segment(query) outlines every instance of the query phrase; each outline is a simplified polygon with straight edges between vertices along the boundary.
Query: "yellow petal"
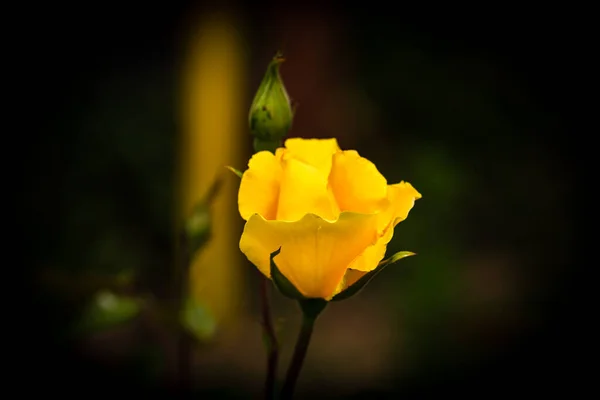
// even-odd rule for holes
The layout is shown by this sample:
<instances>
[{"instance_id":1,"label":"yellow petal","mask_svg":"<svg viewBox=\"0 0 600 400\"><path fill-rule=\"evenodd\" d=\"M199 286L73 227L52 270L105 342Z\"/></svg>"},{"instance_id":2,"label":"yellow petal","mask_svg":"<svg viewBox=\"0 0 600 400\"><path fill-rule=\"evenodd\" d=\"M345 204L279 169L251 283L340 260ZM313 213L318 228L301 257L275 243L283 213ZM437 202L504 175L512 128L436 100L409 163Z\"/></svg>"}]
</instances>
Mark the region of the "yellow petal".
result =
<instances>
[{"instance_id":1,"label":"yellow petal","mask_svg":"<svg viewBox=\"0 0 600 400\"><path fill-rule=\"evenodd\" d=\"M245 221L253 214L259 214L268 219L275 219L277 210L282 172L280 161L280 151L279 157L267 151L262 151L253 155L249 162L247 170L243 173L238 194L238 205L240 214Z\"/></svg>"},{"instance_id":2,"label":"yellow petal","mask_svg":"<svg viewBox=\"0 0 600 400\"><path fill-rule=\"evenodd\" d=\"M331 172L329 178L329 183L339 206L341 211L348 211L364 213L369 213L376 212L386 207L387 182L372 162L362 157L354 150L341 151L334 154Z\"/></svg>"},{"instance_id":3,"label":"yellow petal","mask_svg":"<svg viewBox=\"0 0 600 400\"><path fill-rule=\"evenodd\" d=\"M316 168L327 176L331 169L333 154L341 150L336 139L313 139L291 138L285 141L286 154L285 157L292 157Z\"/></svg>"},{"instance_id":4,"label":"yellow petal","mask_svg":"<svg viewBox=\"0 0 600 400\"><path fill-rule=\"evenodd\" d=\"M332 297L345 290L351 286L364 276L367 272L352 269L348 269L344 275L343 279L338 285Z\"/></svg>"},{"instance_id":5,"label":"yellow petal","mask_svg":"<svg viewBox=\"0 0 600 400\"><path fill-rule=\"evenodd\" d=\"M388 186L387 198L389 201L389 206L378 215L378 228L381 236L375 244L366 249L364 253L352 262L350 268L355 270L368 272L376 268L379 262L384 258L388 245L392 238L394 233L394 228L398 223L407 218L409 212L412 208L415 200L421 198L421 194L414 189L410 183L404 181L399 183Z\"/></svg>"},{"instance_id":6,"label":"yellow petal","mask_svg":"<svg viewBox=\"0 0 600 400\"><path fill-rule=\"evenodd\" d=\"M337 221L329 222L313 214L307 214L301 220L293 222L269 221L258 215L253 215L246 224L240 242L240 249L247 257L265 276L270 277L270 254L281 247L281 252L274 259L280 271L304 296L312 298L331 298L351 262L377 239L376 226L378 221L375 214L342 213Z\"/></svg>"},{"instance_id":7,"label":"yellow petal","mask_svg":"<svg viewBox=\"0 0 600 400\"><path fill-rule=\"evenodd\" d=\"M309 212L328 220L336 220L339 214L339 209L331 192L328 186L327 178L316 168L293 158L282 161L283 168L277 213L277 220L286 221L296 221L300 219Z\"/></svg>"},{"instance_id":8,"label":"yellow petal","mask_svg":"<svg viewBox=\"0 0 600 400\"><path fill-rule=\"evenodd\" d=\"M368 272L376 268L379 262L384 258L387 248L388 243L391 241L394 231L392 224L388 224L387 228L375 243L367 248L365 250L360 256L355 259L349 267L350 268L355 270Z\"/></svg>"},{"instance_id":9,"label":"yellow petal","mask_svg":"<svg viewBox=\"0 0 600 400\"><path fill-rule=\"evenodd\" d=\"M414 205L414 200L421 198L421 194L416 191L409 183L403 181L397 184L388 185L387 190L387 198L388 202L386 206L379 214L379 228L382 235L389 225L395 226L396 225L407 217L409 212Z\"/></svg>"},{"instance_id":10,"label":"yellow petal","mask_svg":"<svg viewBox=\"0 0 600 400\"><path fill-rule=\"evenodd\" d=\"M346 288L351 286L364 276L367 272L350 269L348 269L345 275L346 284Z\"/></svg>"},{"instance_id":11,"label":"yellow petal","mask_svg":"<svg viewBox=\"0 0 600 400\"><path fill-rule=\"evenodd\" d=\"M410 183L402 181L402 182L388 186L388 198L391 204L390 208L394 221L393 225L396 225L407 218L409 212L414 205L415 200L420 199L422 196Z\"/></svg>"},{"instance_id":12,"label":"yellow petal","mask_svg":"<svg viewBox=\"0 0 600 400\"><path fill-rule=\"evenodd\" d=\"M334 297L335 296L344 290L348 287L346 277L347 271L337 285L334 291L331 295L330 297ZM329 300L330 300L330 298L326 299Z\"/></svg>"}]
</instances>

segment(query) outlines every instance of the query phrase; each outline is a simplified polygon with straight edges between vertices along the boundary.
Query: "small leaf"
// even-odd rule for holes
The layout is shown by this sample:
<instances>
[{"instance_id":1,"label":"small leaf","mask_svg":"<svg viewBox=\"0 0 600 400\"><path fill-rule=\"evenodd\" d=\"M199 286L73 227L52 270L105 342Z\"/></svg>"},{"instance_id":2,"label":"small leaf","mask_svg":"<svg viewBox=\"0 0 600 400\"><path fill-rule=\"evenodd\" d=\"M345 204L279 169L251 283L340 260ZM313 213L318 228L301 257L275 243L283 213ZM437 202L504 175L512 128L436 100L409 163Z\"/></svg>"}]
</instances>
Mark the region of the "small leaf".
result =
<instances>
[{"instance_id":1,"label":"small leaf","mask_svg":"<svg viewBox=\"0 0 600 400\"><path fill-rule=\"evenodd\" d=\"M210 210L207 204L201 202L196 205L193 211L185 222L185 233L190 252L190 256L194 254L199 249L206 244L211 237L212 231L212 218Z\"/></svg>"},{"instance_id":2,"label":"small leaf","mask_svg":"<svg viewBox=\"0 0 600 400\"><path fill-rule=\"evenodd\" d=\"M380 272L387 266L398 261L403 258L415 255L415 253L407 251L403 251L394 254L389 258L380 262L378 266L373 270L366 274L352 285L345 290L333 297L331 301L335 301L344 300L349 298L355 295L367 284Z\"/></svg>"},{"instance_id":3,"label":"small leaf","mask_svg":"<svg viewBox=\"0 0 600 400\"><path fill-rule=\"evenodd\" d=\"M103 330L128 322L138 315L141 310L141 306L138 299L117 295L110 291L106 290L102 290L96 294L91 303L84 312L81 320L76 329L80 332L90 332Z\"/></svg>"},{"instance_id":4,"label":"small leaf","mask_svg":"<svg viewBox=\"0 0 600 400\"><path fill-rule=\"evenodd\" d=\"M274 252L270 254L270 269L271 277L275 285L280 292L285 296L289 298L297 300L301 300L306 299L295 287L279 270L274 261L274 257L275 257L280 253L281 247Z\"/></svg>"},{"instance_id":5,"label":"small leaf","mask_svg":"<svg viewBox=\"0 0 600 400\"><path fill-rule=\"evenodd\" d=\"M223 184L224 179L223 175L219 175L213 182L202 199L195 204L191 213L184 222L184 239L186 240L187 248L190 257L192 256L210 240L212 232L212 222L211 207L217 196Z\"/></svg>"},{"instance_id":6,"label":"small leaf","mask_svg":"<svg viewBox=\"0 0 600 400\"><path fill-rule=\"evenodd\" d=\"M227 169L231 171L235 174L240 178L242 178L243 174L244 173L230 166L226 166Z\"/></svg>"},{"instance_id":7,"label":"small leaf","mask_svg":"<svg viewBox=\"0 0 600 400\"><path fill-rule=\"evenodd\" d=\"M208 312L207 308L202 305L190 297L186 302L185 306L182 312L182 317L181 322L184 328L198 340L204 342L211 339L214 335L216 331L216 323L212 315Z\"/></svg>"},{"instance_id":8,"label":"small leaf","mask_svg":"<svg viewBox=\"0 0 600 400\"><path fill-rule=\"evenodd\" d=\"M402 251L396 253L387 259L380 262L378 266L378 267L382 265L382 264L386 265L394 263L406 257L412 256L416 255L416 253L408 251Z\"/></svg>"}]
</instances>

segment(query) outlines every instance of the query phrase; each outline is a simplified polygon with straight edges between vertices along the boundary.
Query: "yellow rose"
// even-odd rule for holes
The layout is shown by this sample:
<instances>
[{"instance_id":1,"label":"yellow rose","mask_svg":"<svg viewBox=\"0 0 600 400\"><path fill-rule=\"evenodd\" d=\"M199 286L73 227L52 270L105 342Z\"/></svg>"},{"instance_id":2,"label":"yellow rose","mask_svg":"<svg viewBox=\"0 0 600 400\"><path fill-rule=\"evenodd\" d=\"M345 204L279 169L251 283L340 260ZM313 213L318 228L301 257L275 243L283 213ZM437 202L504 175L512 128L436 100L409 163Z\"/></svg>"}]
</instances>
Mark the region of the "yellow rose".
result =
<instances>
[{"instance_id":1,"label":"yellow rose","mask_svg":"<svg viewBox=\"0 0 600 400\"><path fill-rule=\"evenodd\" d=\"M389 185L374 164L353 150L341 151L336 139L306 139L294 138L286 140L283 148L278 148L274 154L267 151L258 152L250 159L247 170L243 173L238 195L239 212L246 223L240 241L240 249L263 274L270 278L270 254L281 248L274 261L282 274L307 298L321 298L329 300L368 272L374 270L385 255L387 245L391 239L396 225L406 218L414 202L422 196L407 182Z\"/></svg>"}]
</instances>

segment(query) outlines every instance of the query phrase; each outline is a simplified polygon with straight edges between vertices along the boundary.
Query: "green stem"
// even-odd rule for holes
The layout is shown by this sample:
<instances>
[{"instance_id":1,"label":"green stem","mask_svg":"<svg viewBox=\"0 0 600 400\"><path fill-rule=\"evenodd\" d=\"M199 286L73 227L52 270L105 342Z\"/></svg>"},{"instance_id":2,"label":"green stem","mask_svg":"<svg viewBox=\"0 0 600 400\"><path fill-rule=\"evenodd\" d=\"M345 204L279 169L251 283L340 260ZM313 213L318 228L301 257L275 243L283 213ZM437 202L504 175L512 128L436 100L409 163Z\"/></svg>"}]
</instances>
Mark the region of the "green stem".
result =
<instances>
[{"instance_id":1,"label":"green stem","mask_svg":"<svg viewBox=\"0 0 600 400\"><path fill-rule=\"evenodd\" d=\"M268 293L268 286L269 280L265 277L261 277L260 297L262 318L264 332L267 342L267 374L265 384L265 398L268 400L273 399L275 390L275 384L279 353L279 347L270 310L270 305Z\"/></svg>"},{"instance_id":2,"label":"green stem","mask_svg":"<svg viewBox=\"0 0 600 400\"><path fill-rule=\"evenodd\" d=\"M281 394L281 400L285 400L292 399L296 383L304 361L310 342L312 336L315 318L303 314L302 326L295 346L293 357L288 370Z\"/></svg>"},{"instance_id":3,"label":"green stem","mask_svg":"<svg viewBox=\"0 0 600 400\"><path fill-rule=\"evenodd\" d=\"M261 276L260 291L260 305L262 317L263 334L267 342L267 371L265 385L265 399L270 400L274 398L276 377L279 355L279 345L276 334L271 313L268 289L269 281L266 277ZM255 138L253 143L254 151L257 152L265 150L274 154L277 148L281 146L281 140L265 141Z\"/></svg>"},{"instance_id":4,"label":"green stem","mask_svg":"<svg viewBox=\"0 0 600 400\"><path fill-rule=\"evenodd\" d=\"M189 336L179 322L176 341L176 362L175 369L176 373L175 378L178 389L184 393L188 393L191 387L192 353L192 344ZM191 261L189 245L189 241L186 234L182 233L180 237L178 262L176 263L174 295L175 302L174 305L174 315L179 316L186 304L187 296L189 269L189 265Z\"/></svg>"}]
</instances>

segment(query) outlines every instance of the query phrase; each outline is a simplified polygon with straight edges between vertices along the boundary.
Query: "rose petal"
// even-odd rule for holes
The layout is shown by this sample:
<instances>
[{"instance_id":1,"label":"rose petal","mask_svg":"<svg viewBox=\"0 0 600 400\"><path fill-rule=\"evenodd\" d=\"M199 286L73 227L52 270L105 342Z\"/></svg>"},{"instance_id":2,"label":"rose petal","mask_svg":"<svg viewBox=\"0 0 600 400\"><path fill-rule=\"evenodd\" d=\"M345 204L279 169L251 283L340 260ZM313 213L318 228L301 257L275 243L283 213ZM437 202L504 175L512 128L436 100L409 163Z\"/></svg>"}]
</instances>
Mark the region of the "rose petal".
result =
<instances>
[{"instance_id":1,"label":"rose petal","mask_svg":"<svg viewBox=\"0 0 600 400\"><path fill-rule=\"evenodd\" d=\"M379 211L383 209L387 206L387 182L372 162L362 157L355 151L351 150L347 151L341 151L334 154L331 172L329 178L329 183L339 206L341 211L348 211L364 213L371 213Z\"/></svg>"},{"instance_id":2,"label":"rose petal","mask_svg":"<svg viewBox=\"0 0 600 400\"><path fill-rule=\"evenodd\" d=\"M390 209L394 219L394 226L405 219L406 219L410 211L414 205L415 200L422 198L422 195L408 182L402 181L399 183L388 186L388 197L391 205Z\"/></svg>"},{"instance_id":3,"label":"rose petal","mask_svg":"<svg viewBox=\"0 0 600 400\"><path fill-rule=\"evenodd\" d=\"M409 212L412 208L415 200L421 198L421 194L414 189L410 183L406 182L400 182L400 183L388 186L387 198L389 201L389 206L379 214L378 227L381 236L376 243L365 250L350 266L351 269L368 272L376 268L379 262L384 258L388 245L392 238L394 233L394 228L398 223L407 218Z\"/></svg>"},{"instance_id":4,"label":"rose petal","mask_svg":"<svg viewBox=\"0 0 600 400\"><path fill-rule=\"evenodd\" d=\"M349 269L345 273L343 278L338 285L332 297L347 289L347 288L351 286L364 276L367 272Z\"/></svg>"},{"instance_id":5,"label":"rose petal","mask_svg":"<svg viewBox=\"0 0 600 400\"><path fill-rule=\"evenodd\" d=\"M335 222L327 221L313 214L307 214L301 220L293 222L269 221L257 214L253 215L246 224L240 242L240 249L247 257L265 276L270 277L270 254L281 247L281 252L274 259L280 271L304 296L312 298L331 298L351 261L377 240L377 216L373 214L342 213Z\"/></svg>"},{"instance_id":6,"label":"rose petal","mask_svg":"<svg viewBox=\"0 0 600 400\"><path fill-rule=\"evenodd\" d=\"M326 177L316 168L293 158L282 162L283 169L277 214L277 220L288 221L295 221L301 219L305 214L312 213L328 220L336 220L339 214L339 209L333 195L328 187L328 183Z\"/></svg>"},{"instance_id":7,"label":"rose petal","mask_svg":"<svg viewBox=\"0 0 600 400\"><path fill-rule=\"evenodd\" d=\"M285 141L285 158L292 157L316 168L320 171L327 177L331 169L333 154L341 150L336 139L313 139L291 138Z\"/></svg>"},{"instance_id":8,"label":"rose petal","mask_svg":"<svg viewBox=\"0 0 600 400\"><path fill-rule=\"evenodd\" d=\"M244 220L248 220L249 217L254 214L260 214L265 218L271 220L276 218L282 174L282 170L280 161L281 153L277 156L267 151L262 151L253 155L249 162L247 170L243 173L238 194L238 205L240 214Z\"/></svg>"}]
</instances>

